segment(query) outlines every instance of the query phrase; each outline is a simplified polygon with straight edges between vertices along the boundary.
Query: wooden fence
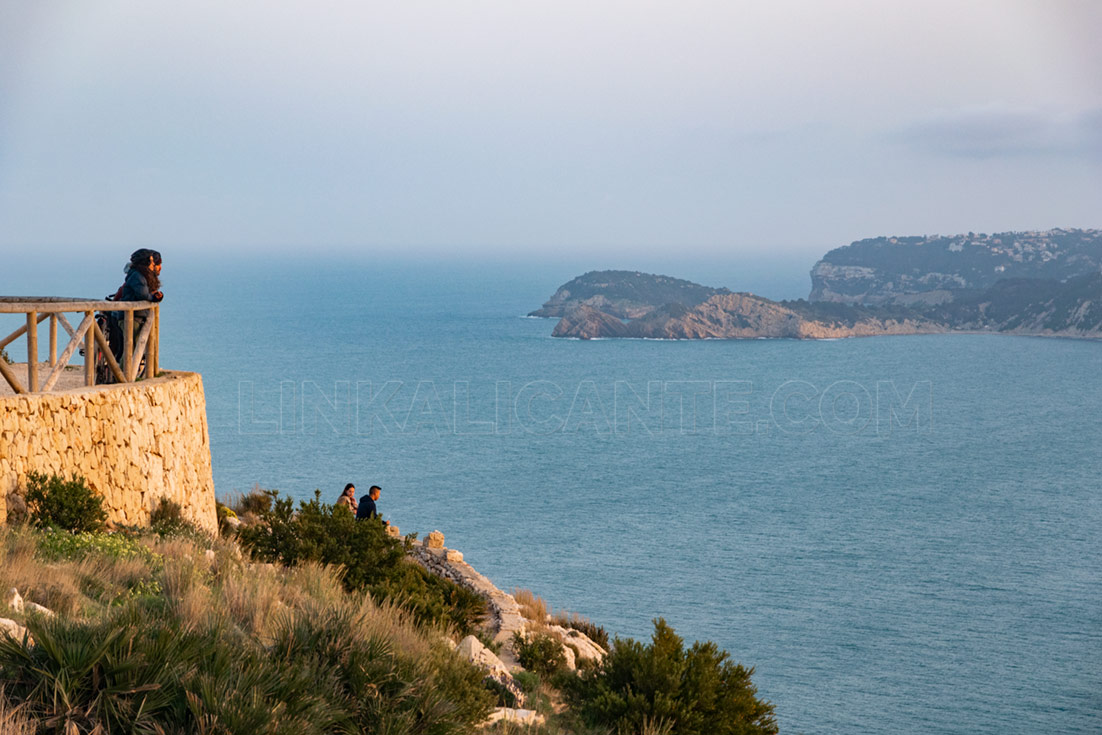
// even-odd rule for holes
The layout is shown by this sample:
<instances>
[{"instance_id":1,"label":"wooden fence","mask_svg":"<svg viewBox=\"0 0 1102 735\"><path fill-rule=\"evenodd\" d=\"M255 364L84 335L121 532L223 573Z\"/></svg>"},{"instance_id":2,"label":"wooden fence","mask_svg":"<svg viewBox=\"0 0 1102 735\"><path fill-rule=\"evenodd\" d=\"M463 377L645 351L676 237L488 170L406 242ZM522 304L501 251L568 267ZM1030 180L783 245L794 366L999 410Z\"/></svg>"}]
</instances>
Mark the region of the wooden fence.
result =
<instances>
[{"instance_id":1,"label":"wooden fence","mask_svg":"<svg viewBox=\"0 0 1102 735\"><path fill-rule=\"evenodd\" d=\"M26 323L0 341L0 350L26 334L27 386L21 383L12 367L0 357L0 373L16 394L51 391L75 352L84 343L84 385L96 385L96 359L103 359L117 382L132 382L136 380L143 353L146 361L145 375L152 377L158 375L159 323L159 307L157 303L144 301L117 301L48 297L0 297L0 313L25 314ZM123 345L121 366L114 356L107 338L96 319L96 312L123 311L122 329ZM48 320L48 361L52 369L46 380L39 386L39 354L38 325ZM59 356L57 351L59 323L69 335L69 341ZM135 311L144 313L144 320L138 334L134 335ZM75 329L67 318L65 313L75 313L84 316Z\"/></svg>"}]
</instances>

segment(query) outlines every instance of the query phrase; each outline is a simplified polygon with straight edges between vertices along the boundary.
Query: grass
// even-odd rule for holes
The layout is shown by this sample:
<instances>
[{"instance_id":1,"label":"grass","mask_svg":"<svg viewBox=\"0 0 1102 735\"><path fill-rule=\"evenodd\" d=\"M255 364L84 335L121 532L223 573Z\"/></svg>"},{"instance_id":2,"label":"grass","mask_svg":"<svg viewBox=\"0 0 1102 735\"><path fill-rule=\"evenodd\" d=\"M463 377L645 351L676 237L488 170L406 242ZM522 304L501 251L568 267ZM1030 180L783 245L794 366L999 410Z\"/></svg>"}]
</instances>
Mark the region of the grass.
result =
<instances>
[{"instance_id":1,"label":"grass","mask_svg":"<svg viewBox=\"0 0 1102 735\"><path fill-rule=\"evenodd\" d=\"M534 624L535 629L541 629L546 627L549 614L549 607L545 601L528 589L516 588L512 594L518 605L523 616Z\"/></svg>"},{"instance_id":2,"label":"grass","mask_svg":"<svg viewBox=\"0 0 1102 735\"><path fill-rule=\"evenodd\" d=\"M201 543L188 536L85 534L63 538L56 532L22 529L0 529L0 587L18 587L25 598L54 609L56 619L5 613L26 625L37 644L29 648L0 635L0 677L7 689L0 693L0 735L35 732L28 719L52 732L145 732L272 733L387 732L395 735L471 733L488 714L492 700L479 671L444 646L441 629L422 626L398 603L378 603L368 594L346 592L339 569L306 562L291 568L246 563L234 543L210 538Z\"/></svg>"}]
</instances>

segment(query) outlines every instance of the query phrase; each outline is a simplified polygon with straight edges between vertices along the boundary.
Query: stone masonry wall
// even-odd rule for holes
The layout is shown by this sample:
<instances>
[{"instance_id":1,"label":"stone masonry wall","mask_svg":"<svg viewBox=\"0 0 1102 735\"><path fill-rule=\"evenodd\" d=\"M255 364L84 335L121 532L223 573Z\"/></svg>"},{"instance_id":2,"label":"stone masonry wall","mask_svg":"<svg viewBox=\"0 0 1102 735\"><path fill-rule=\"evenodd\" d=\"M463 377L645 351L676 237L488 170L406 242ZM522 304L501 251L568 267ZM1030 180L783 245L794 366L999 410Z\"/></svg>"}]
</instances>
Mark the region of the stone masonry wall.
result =
<instances>
[{"instance_id":1,"label":"stone masonry wall","mask_svg":"<svg viewBox=\"0 0 1102 735\"><path fill-rule=\"evenodd\" d=\"M103 496L111 522L130 525L148 525L150 513L163 497L180 504L185 517L210 531L218 531L205 400L200 374L173 371L158 378L130 384L82 388L59 392L0 397L0 523L6 520L9 494L24 492L27 472L84 476L92 489Z\"/></svg>"}]
</instances>

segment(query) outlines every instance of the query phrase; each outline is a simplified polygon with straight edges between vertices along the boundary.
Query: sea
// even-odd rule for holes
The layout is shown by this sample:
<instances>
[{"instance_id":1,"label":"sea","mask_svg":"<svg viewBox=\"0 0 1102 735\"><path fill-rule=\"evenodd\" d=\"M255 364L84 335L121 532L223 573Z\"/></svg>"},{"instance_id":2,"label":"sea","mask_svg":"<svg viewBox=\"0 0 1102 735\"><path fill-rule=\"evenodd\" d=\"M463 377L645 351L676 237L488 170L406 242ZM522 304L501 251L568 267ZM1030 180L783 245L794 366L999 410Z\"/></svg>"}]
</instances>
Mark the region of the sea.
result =
<instances>
[{"instance_id":1,"label":"sea","mask_svg":"<svg viewBox=\"0 0 1102 735\"><path fill-rule=\"evenodd\" d=\"M619 636L645 640L662 617L686 640L712 640L753 673L759 696L772 702L784 733L1100 733L1102 721L1102 342L973 334L806 341L563 340L550 337L555 321L525 317L567 280L591 268L584 263L430 261L417 264L315 255L173 259L166 253L161 357L162 367L203 373L216 491L224 499L259 487L334 503L346 482L383 487L379 510L405 533L442 530L447 544L503 589L530 588L554 609L581 614ZM805 296L809 286L804 268L787 278L699 264L667 274L780 298ZM121 283L121 263L65 273L71 295L100 297ZM57 294L43 273L3 290Z\"/></svg>"}]
</instances>

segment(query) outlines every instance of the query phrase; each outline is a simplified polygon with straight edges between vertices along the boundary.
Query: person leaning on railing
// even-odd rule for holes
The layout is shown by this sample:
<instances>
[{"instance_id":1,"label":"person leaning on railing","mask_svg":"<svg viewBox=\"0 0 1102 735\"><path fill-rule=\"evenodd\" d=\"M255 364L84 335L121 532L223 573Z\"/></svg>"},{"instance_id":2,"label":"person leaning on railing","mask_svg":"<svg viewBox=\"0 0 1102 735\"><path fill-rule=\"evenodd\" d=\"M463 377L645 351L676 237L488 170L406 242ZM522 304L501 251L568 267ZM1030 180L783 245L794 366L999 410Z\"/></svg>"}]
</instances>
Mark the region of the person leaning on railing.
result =
<instances>
[{"instance_id":1,"label":"person leaning on railing","mask_svg":"<svg viewBox=\"0 0 1102 735\"><path fill-rule=\"evenodd\" d=\"M116 294L114 300L119 301L145 301L160 302L163 298L159 276L162 268L162 256L157 250L142 248L133 252L124 268L126 278L123 285ZM110 341L112 350L117 360L121 359L123 344L122 327L124 316L122 311L110 312L113 322ZM147 315L146 311L135 311L134 329L138 331Z\"/></svg>"}]
</instances>

